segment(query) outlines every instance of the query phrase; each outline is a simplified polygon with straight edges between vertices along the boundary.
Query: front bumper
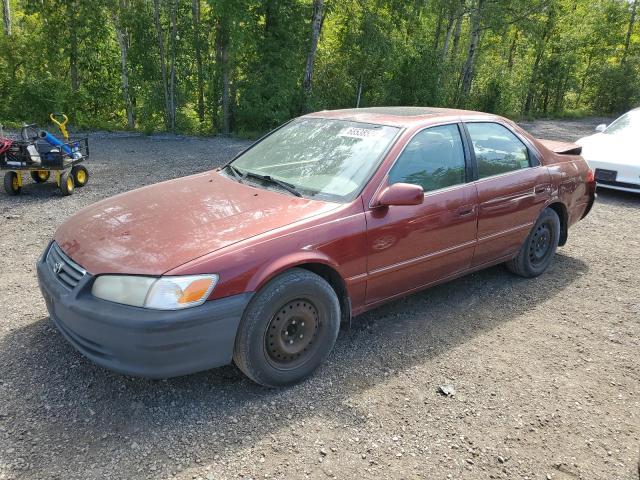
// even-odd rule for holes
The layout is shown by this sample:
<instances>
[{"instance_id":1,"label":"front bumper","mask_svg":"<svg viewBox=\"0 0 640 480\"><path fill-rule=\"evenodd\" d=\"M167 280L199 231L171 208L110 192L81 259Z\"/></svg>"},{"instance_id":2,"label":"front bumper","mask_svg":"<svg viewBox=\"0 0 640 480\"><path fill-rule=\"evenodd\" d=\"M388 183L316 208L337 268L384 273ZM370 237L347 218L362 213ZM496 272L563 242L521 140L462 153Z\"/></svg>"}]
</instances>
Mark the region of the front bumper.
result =
<instances>
[{"instance_id":1,"label":"front bumper","mask_svg":"<svg viewBox=\"0 0 640 480\"><path fill-rule=\"evenodd\" d=\"M75 348L92 361L111 370L131 375L153 378L168 378L224 365L231 363L236 332L242 315L252 295L247 293L207 302L200 306L177 311L161 311L123 305L99 299L90 294L94 277L87 272L73 289L66 289L43 258L37 264L38 281L51 319L59 331Z\"/></svg>"}]
</instances>

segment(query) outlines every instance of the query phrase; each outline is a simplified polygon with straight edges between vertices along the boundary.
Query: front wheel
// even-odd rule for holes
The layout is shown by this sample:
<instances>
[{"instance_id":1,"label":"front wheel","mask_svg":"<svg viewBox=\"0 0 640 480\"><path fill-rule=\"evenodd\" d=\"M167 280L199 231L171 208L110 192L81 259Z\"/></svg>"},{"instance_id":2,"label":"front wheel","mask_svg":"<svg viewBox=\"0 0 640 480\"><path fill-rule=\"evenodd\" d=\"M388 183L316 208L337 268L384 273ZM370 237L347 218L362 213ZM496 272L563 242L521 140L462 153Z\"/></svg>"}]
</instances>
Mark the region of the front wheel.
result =
<instances>
[{"instance_id":1,"label":"front wheel","mask_svg":"<svg viewBox=\"0 0 640 480\"><path fill-rule=\"evenodd\" d=\"M8 171L4 176L4 188L7 194L12 195L18 195L21 190L20 180L18 176L20 174L13 171Z\"/></svg>"},{"instance_id":2,"label":"front wheel","mask_svg":"<svg viewBox=\"0 0 640 480\"><path fill-rule=\"evenodd\" d=\"M67 196L73 194L75 187L74 178L70 171L65 171L60 174L59 187L63 196Z\"/></svg>"},{"instance_id":3,"label":"front wheel","mask_svg":"<svg viewBox=\"0 0 640 480\"><path fill-rule=\"evenodd\" d=\"M557 214L552 208L546 208L541 214L533 228L525 241L518 254L515 258L506 263L507 268L512 272L520 276L528 278L532 278L541 274L548 268L552 261L556 251L559 242L561 225Z\"/></svg>"},{"instance_id":4,"label":"front wheel","mask_svg":"<svg viewBox=\"0 0 640 480\"><path fill-rule=\"evenodd\" d=\"M271 281L257 293L248 306L239 327L234 346L234 361L241 371L256 383L269 387L274 387L294 384L310 376L326 358L333 347L338 334L340 323L340 305L336 294L330 284L321 277L306 270L296 268L283 273Z\"/></svg>"},{"instance_id":5,"label":"front wheel","mask_svg":"<svg viewBox=\"0 0 640 480\"><path fill-rule=\"evenodd\" d=\"M83 187L88 182L89 176L88 170L82 165L76 165L72 167L71 173L73 177L75 186L79 187Z\"/></svg>"}]
</instances>

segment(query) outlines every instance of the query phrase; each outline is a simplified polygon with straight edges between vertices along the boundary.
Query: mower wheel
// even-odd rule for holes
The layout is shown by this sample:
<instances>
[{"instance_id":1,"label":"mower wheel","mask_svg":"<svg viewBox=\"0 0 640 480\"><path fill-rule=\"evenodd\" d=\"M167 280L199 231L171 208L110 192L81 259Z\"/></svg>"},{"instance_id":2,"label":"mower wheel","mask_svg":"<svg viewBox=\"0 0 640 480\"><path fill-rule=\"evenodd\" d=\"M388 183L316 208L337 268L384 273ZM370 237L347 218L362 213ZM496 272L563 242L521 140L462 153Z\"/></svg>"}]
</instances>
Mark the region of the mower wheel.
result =
<instances>
[{"instance_id":1,"label":"mower wheel","mask_svg":"<svg viewBox=\"0 0 640 480\"><path fill-rule=\"evenodd\" d=\"M37 170L35 171L31 171L30 174L33 180L37 183L43 183L47 181L49 179L50 175L50 171L44 170Z\"/></svg>"},{"instance_id":2,"label":"mower wheel","mask_svg":"<svg viewBox=\"0 0 640 480\"><path fill-rule=\"evenodd\" d=\"M75 188L75 184L74 179L72 173L68 171L63 171L60 176L60 183L59 187L64 197L73 194Z\"/></svg>"},{"instance_id":3,"label":"mower wheel","mask_svg":"<svg viewBox=\"0 0 640 480\"><path fill-rule=\"evenodd\" d=\"M5 174L4 179L4 188L6 192L10 195L18 195L21 190L20 181L17 173L13 171L10 171Z\"/></svg>"},{"instance_id":4,"label":"mower wheel","mask_svg":"<svg viewBox=\"0 0 640 480\"><path fill-rule=\"evenodd\" d=\"M89 176L88 170L84 166L80 165L76 165L72 167L71 171L75 184L75 186L79 187L83 187L88 182Z\"/></svg>"}]
</instances>

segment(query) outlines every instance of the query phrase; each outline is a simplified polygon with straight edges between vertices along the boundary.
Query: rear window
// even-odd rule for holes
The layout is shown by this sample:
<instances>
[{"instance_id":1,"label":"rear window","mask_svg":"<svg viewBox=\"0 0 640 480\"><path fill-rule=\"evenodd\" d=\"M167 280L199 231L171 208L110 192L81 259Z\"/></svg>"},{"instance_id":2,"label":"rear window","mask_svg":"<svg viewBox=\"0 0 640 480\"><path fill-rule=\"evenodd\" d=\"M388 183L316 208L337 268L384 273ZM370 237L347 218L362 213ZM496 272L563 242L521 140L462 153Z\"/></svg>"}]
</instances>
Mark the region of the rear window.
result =
<instances>
[{"instance_id":1,"label":"rear window","mask_svg":"<svg viewBox=\"0 0 640 480\"><path fill-rule=\"evenodd\" d=\"M490 122L467 123L466 125L473 144L478 170L478 177L483 178L519 170L530 166L528 150L524 143L505 127L499 124Z\"/></svg>"}]
</instances>

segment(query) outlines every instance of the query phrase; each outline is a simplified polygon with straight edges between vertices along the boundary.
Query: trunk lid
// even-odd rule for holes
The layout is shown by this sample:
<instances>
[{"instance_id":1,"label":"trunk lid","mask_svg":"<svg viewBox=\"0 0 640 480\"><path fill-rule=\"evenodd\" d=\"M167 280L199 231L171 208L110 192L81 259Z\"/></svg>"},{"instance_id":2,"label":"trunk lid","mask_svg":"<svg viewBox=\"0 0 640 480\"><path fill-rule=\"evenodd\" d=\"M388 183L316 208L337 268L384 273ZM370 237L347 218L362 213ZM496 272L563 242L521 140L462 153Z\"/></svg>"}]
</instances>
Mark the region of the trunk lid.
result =
<instances>
[{"instance_id":1,"label":"trunk lid","mask_svg":"<svg viewBox=\"0 0 640 480\"><path fill-rule=\"evenodd\" d=\"M557 154L574 155L580 155L582 151L582 146L574 143L551 140L541 139L537 139L543 146Z\"/></svg>"}]
</instances>

